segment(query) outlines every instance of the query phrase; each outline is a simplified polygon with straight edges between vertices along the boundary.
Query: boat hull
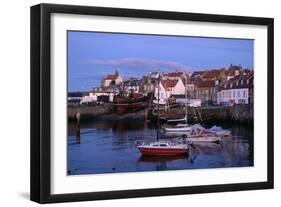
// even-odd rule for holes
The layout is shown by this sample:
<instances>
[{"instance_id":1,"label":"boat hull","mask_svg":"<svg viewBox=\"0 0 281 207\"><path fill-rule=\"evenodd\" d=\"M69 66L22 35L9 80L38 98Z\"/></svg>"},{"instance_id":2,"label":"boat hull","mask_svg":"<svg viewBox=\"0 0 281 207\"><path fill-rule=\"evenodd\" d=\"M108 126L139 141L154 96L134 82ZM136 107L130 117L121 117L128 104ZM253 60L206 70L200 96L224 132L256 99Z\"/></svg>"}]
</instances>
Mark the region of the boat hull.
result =
<instances>
[{"instance_id":1,"label":"boat hull","mask_svg":"<svg viewBox=\"0 0 281 207\"><path fill-rule=\"evenodd\" d=\"M143 147L139 147L139 151L144 155L162 156L170 156L183 155L188 153L188 148L179 148L167 149L157 148Z\"/></svg>"},{"instance_id":2,"label":"boat hull","mask_svg":"<svg viewBox=\"0 0 281 207\"><path fill-rule=\"evenodd\" d=\"M144 109L144 104L141 102L137 102L135 103L121 103L115 104L117 112L119 113L123 113L136 112L141 110Z\"/></svg>"},{"instance_id":3,"label":"boat hull","mask_svg":"<svg viewBox=\"0 0 281 207\"><path fill-rule=\"evenodd\" d=\"M174 133L179 132L184 132L191 131L191 127L183 127L179 128L164 128L165 132L169 132L167 133L172 132L176 132Z\"/></svg>"},{"instance_id":4,"label":"boat hull","mask_svg":"<svg viewBox=\"0 0 281 207\"><path fill-rule=\"evenodd\" d=\"M231 136L231 132L229 131L214 131L214 133L215 133L219 136Z\"/></svg>"}]
</instances>

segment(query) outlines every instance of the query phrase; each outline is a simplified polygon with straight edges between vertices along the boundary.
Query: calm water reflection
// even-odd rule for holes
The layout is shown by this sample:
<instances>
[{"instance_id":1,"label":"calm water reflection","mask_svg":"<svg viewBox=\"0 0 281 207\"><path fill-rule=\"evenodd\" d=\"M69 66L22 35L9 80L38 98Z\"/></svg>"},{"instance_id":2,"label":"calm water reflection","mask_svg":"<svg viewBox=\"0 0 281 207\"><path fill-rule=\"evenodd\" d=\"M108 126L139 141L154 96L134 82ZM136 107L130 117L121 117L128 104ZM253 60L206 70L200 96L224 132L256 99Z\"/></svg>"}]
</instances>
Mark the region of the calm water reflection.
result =
<instances>
[{"instance_id":1,"label":"calm water reflection","mask_svg":"<svg viewBox=\"0 0 281 207\"><path fill-rule=\"evenodd\" d=\"M195 149L192 150L189 156L161 157L146 157L141 155L136 146L135 141L142 139L153 139L156 135L155 126L146 124L143 120L130 119L125 121L99 120L95 120L88 123L81 124L81 133L80 138L76 137L75 132L75 126L70 123L68 131L68 157L68 174L89 174L104 173L149 171L168 170L191 169L210 168L233 167L253 166L253 128L241 125L232 125L220 124L222 127L231 129L233 136L224 140L221 144L210 143L204 144L195 144Z\"/></svg>"}]
</instances>

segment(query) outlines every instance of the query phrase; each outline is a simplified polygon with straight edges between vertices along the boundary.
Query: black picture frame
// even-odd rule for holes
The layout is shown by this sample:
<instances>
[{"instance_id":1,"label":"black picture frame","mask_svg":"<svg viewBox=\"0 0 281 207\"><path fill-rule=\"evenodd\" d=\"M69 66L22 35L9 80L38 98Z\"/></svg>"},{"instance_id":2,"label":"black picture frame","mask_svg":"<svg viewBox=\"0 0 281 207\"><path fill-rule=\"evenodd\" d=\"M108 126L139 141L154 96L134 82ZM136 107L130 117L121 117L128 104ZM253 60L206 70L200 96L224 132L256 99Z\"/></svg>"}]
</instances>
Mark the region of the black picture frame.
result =
<instances>
[{"instance_id":1,"label":"black picture frame","mask_svg":"<svg viewBox=\"0 0 281 207\"><path fill-rule=\"evenodd\" d=\"M31 153L30 196L31 200L40 203L66 202L75 201L97 200L157 196L203 193L231 191L251 190L260 189L270 189L274 187L274 149L273 145L274 123L274 107L273 103L274 97L273 68L274 58L274 19L268 18L205 14L144 10L80 6L46 4L40 4L31 7L31 34L30 38L31 46L31 142ZM214 22L239 24L258 25L267 26L267 42L268 40L267 55L268 63L267 68L268 78L267 91L268 95L267 100L268 105L267 110L268 115L267 120L268 129L267 140L267 181L263 182L255 182L232 184L227 184L196 186L144 189L115 191L78 193L70 194L51 194L50 172L51 168L50 152L51 148L50 137L51 121L50 106L51 95L50 52L50 33L51 29L50 24L50 15L53 13L61 13L91 15L122 17L147 18L156 19L175 20L213 23Z\"/></svg>"}]
</instances>

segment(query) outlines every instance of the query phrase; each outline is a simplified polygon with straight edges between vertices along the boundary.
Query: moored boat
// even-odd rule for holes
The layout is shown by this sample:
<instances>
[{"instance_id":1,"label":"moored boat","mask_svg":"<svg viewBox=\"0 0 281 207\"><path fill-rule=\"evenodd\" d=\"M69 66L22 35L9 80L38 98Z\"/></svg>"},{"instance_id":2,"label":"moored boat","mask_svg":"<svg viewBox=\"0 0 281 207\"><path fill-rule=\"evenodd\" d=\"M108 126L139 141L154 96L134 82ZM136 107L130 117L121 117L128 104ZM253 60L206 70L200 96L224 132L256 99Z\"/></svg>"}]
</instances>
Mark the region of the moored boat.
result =
<instances>
[{"instance_id":1,"label":"moored boat","mask_svg":"<svg viewBox=\"0 0 281 207\"><path fill-rule=\"evenodd\" d=\"M190 126L190 130L186 131L185 132L180 134L179 132L175 133L179 136L181 136L180 140L181 139L183 139L188 142L219 142L222 140L222 136L217 135L215 132L210 132L212 131L207 130L199 124L195 124ZM166 132L167 134L171 134L171 132Z\"/></svg>"},{"instance_id":2,"label":"moored boat","mask_svg":"<svg viewBox=\"0 0 281 207\"><path fill-rule=\"evenodd\" d=\"M214 126L208 129L208 131L216 133L218 136L231 136L231 131L226 129L223 129L222 127L214 125Z\"/></svg>"},{"instance_id":3,"label":"moored boat","mask_svg":"<svg viewBox=\"0 0 281 207\"><path fill-rule=\"evenodd\" d=\"M141 110L145 108L145 102L144 97L142 94L132 93L128 96L121 96L123 95L116 96L114 101L115 103L116 111L119 113L123 113L136 112Z\"/></svg>"},{"instance_id":4,"label":"moored boat","mask_svg":"<svg viewBox=\"0 0 281 207\"><path fill-rule=\"evenodd\" d=\"M175 144L159 141L156 142L153 142L149 144L143 144L138 146L139 151L144 155L165 156L170 156L183 155L187 154L189 149L187 144Z\"/></svg>"},{"instance_id":5,"label":"moored boat","mask_svg":"<svg viewBox=\"0 0 281 207\"><path fill-rule=\"evenodd\" d=\"M185 138L186 141L191 142L220 142L222 141L222 137L220 136L215 135L217 134L212 134L208 132L204 132L199 135L195 136L193 136Z\"/></svg>"},{"instance_id":6,"label":"moored boat","mask_svg":"<svg viewBox=\"0 0 281 207\"><path fill-rule=\"evenodd\" d=\"M123 113L136 112L141 110L144 109L145 106L144 105L142 102L138 102L134 103L119 103L115 104L117 112L119 113Z\"/></svg>"},{"instance_id":7,"label":"moored boat","mask_svg":"<svg viewBox=\"0 0 281 207\"><path fill-rule=\"evenodd\" d=\"M170 132L191 132L192 127L190 125L186 124L178 124L174 126L164 127L164 131L169 133Z\"/></svg>"}]
</instances>

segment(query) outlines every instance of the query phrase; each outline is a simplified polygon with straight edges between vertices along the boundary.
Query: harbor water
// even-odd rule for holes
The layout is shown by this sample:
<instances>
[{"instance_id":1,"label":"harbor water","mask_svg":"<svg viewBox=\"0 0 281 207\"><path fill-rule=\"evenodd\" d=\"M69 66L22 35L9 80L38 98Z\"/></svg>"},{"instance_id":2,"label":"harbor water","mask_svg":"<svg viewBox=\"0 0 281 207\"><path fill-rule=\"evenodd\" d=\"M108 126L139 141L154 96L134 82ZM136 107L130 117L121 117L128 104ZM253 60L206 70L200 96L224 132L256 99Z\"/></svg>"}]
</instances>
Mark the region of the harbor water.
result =
<instances>
[{"instance_id":1,"label":"harbor water","mask_svg":"<svg viewBox=\"0 0 281 207\"><path fill-rule=\"evenodd\" d=\"M253 166L253 127L235 123L230 124L224 123L215 123L226 129L231 130L232 136L224 138L221 143L195 143L188 156L174 156L170 157L148 156L142 156L137 147L136 142L139 140L147 140L151 141L156 140L156 124L148 123L142 119L128 118L124 120L96 119L80 124L80 136L77 136L75 132L76 127L74 123L69 123L68 127L67 148L67 175L74 175L108 173L133 172L155 171L168 170L200 169L213 168L240 167ZM214 123L205 124L204 127L211 127ZM161 134L161 139L165 139L170 140L163 134Z\"/></svg>"}]
</instances>

